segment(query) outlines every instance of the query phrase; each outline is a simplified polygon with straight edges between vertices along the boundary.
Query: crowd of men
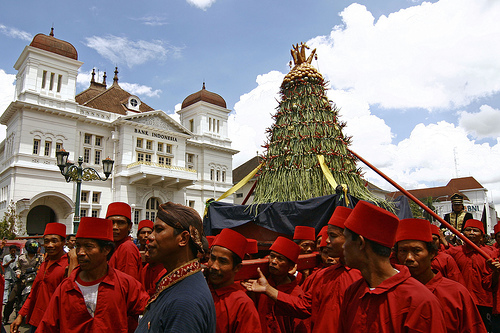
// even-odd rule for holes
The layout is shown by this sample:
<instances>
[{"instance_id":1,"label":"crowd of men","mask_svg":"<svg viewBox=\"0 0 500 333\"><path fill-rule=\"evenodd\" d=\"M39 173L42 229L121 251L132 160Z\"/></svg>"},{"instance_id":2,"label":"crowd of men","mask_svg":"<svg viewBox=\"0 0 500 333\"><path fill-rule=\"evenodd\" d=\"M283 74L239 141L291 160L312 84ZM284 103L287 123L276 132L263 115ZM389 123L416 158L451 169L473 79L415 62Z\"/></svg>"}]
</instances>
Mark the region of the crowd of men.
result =
<instances>
[{"instance_id":1,"label":"crowd of men","mask_svg":"<svg viewBox=\"0 0 500 333\"><path fill-rule=\"evenodd\" d=\"M388 211L361 200L354 208L337 207L326 226L318 233L310 226L297 226L293 238L278 236L268 250L257 249L257 243L230 229L224 229L216 236L205 237L201 218L194 209L170 202L160 205L154 222L148 220L140 221L135 241L130 234L132 229L131 208L127 203L115 202L108 206L105 219L82 217L76 235L67 235L65 224L47 223L43 237L44 256L40 255L38 243L30 240L22 257L17 255L14 245L3 258L4 282L4 325L8 320L13 310L13 301L23 288L20 277L32 268L37 269L37 275L29 295L10 327L10 332L18 332L23 323L29 324L30 332L324 332L500 332L499 279L500 275L499 246L485 244L484 223L462 214L457 207L447 221L461 228L463 235L477 246L454 244L444 237L442 229L423 219L399 219ZM259 257L267 259L265 269L256 269L258 278L237 281L236 276L244 266L244 260ZM320 259L317 266L296 270L300 255L316 253ZM495 239L500 240L500 224L495 229ZM487 260L476 248L492 258Z\"/></svg>"}]
</instances>

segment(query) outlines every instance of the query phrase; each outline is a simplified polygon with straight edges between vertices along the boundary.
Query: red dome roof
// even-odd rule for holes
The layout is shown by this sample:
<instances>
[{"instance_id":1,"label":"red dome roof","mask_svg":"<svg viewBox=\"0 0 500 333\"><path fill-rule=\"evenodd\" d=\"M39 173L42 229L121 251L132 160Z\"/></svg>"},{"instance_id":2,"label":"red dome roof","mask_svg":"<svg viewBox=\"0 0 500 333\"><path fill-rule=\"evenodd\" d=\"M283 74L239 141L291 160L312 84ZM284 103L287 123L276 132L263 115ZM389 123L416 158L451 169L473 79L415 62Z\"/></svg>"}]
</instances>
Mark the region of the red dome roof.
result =
<instances>
[{"instance_id":1,"label":"red dome roof","mask_svg":"<svg viewBox=\"0 0 500 333\"><path fill-rule=\"evenodd\" d=\"M53 36L53 29L49 36L40 33L35 36L32 41L30 45L31 46L48 51L54 53L76 60L78 60L78 55L76 50L74 46L68 42L58 39Z\"/></svg>"},{"instance_id":2,"label":"red dome roof","mask_svg":"<svg viewBox=\"0 0 500 333\"><path fill-rule=\"evenodd\" d=\"M224 99L219 95L215 93L209 91L205 89L205 84L203 84L202 90L192 94L185 98L182 104L181 108L187 107L199 101L203 101L209 103L225 108L226 108L226 103Z\"/></svg>"}]
</instances>

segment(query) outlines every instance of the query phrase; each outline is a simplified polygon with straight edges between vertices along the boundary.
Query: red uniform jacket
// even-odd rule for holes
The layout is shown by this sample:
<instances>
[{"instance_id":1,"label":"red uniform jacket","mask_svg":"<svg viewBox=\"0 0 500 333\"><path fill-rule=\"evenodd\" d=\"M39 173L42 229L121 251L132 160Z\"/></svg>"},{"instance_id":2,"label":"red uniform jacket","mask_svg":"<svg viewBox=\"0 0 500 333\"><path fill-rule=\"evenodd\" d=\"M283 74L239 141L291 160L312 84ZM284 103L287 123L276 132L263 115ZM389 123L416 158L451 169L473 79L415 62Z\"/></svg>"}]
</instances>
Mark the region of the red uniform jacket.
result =
<instances>
[{"instance_id":1,"label":"red uniform jacket","mask_svg":"<svg viewBox=\"0 0 500 333\"><path fill-rule=\"evenodd\" d=\"M335 332L337 331L341 305L345 290L354 282L362 278L361 273L357 270L346 267L339 263L320 271L315 278L312 286L305 294L298 297L279 292L277 305L282 311L290 313L299 318L304 318L311 315L310 326L312 332Z\"/></svg>"},{"instance_id":2,"label":"red uniform jacket","mask_svg":"<svg viewBox=\"0 0 500 333\"><path fill-rule=\"evenodd\" d=\"M454 259L449 254L439 251L437 255L434 258L431 263L431 268L440 272L442 275L444 277L458 282L465 286L465 281Z\"/></svg>"},{"instance_id":3,"label":"red uniform jacket","mask_svg":"<svg viewBox=\"0 0 500 333\"><path fill-rule=\"evenodd\" d=\"M37 330L41 332L77 332L81 333L116 332L133 332L136 328L128 326L128 317L137 317L142 314L149 297L137 280L108 266L108 272L103 281L99 284L97 300L94 317L89 314L82 294L75 280L80 271L79 267L71 273L70 277L62 282L55 292L44 316Z\"/></svg>"},{"instance_id":4,"label":"red uniform jacket","mask_svg":"<svg viewBox=\"0 0 500 333\"><path fill-rule=\"evenodd\" d=\"M492 292L492 301L493 299L492 305L493 305L492 309L492 313L497 315L500 314L500 282L499 284L497 280L496 286L494 289L492 286L492 270L488 267L486 267L486 271L483 272L483 282L482 284L484 289L488 291ZM499 254L497 251L492 258L498 258Z\"/></svg>"},{"instance_id":5,"label":"red uniform jacket","mask_svg":"<svg viewBox=\"0 0 500 333\"><path fill-rule=\"evenodd\" d=\"M470 293L474 300L475 304L481 306L492 307L492 294L484 289L482 285L482 276L487 272L485 259L480 254L474 250L463 245L461 246L451 247L445 251L452 256L456 262L460 270L465 281L465 287ZM493 255L490 249L482 245L481 249L488 253Z\"/></svg>"},{"instance_id":6,"label":"red uniform jacket","mask_svg":"<svg viewBox=\"0 0 500 333\"><path fill-rule=\"evenodd\" d=\"M409 270L404 266L397 266L399 273L387 279L371 291L365 279L361 279L355 282L346 290L341 308L340 323L338 332L423 332L431 332L435 333L446 332L446 329L440 303L437 299L423 284L411 277Z\"/></svg>"},{"instance_id":7,"label":"red uniform jacket","mask_svg":"<svg viewBox=\"0 0 500 333\"><path fill-rule=\"evenodd\" d=\"M115 243L116 248L109 262L110 266L131 276L135 278L139 281L140 279L140 274L142 267L142 262L141 258L140 253L137 247L132 241L130 237L127 237L122 240Z\"/></svg>"},{"instance_id":8,"label":"red uniform jacket","mask_svg":"<svg viewBox=\"0 0 500 333\"><path fill-rule=\"evenodd\" d=\"M45 312L54 292L58 286L65 278L66 268L68 264L68 258L66 253L59 260L51 262L50 267L48 260L44 261L41 265L38 271L30 293L19 313L20 314L27 317L26 322L36 327L38 326Z\"/></svg>"},{"instance_id":9,"label":"red uniform jacket","mask_svg":"<svg viewBox=\"0 0 500 333\"><path fill-rule=\"evenodd\" d=\"M253 302L248 296L244 290L240 285L235 283L229 286L217 289L213 289L211 285L209 285L215 305L216 315L216 333L231 333L235 332L246 333L261 333L261 326L258 313Z\"/></svg>"},{"instance_id":10,"label":"red uniform jacket","mask_svg":"<svg viewBox=\"0 0 500 333\"><path fill-rule=\"evenodd\" d=\"M425 285L438 299L442 306L445 321L448 333L486 333L486 329L478 310L470 294L464 286L457 282L443 277L439 271L432 280Z\"/></svg>"},{"instance_id":11,"label":"red uniform jacket","mask_svg":"<svg viewBox=\"0 0 500 333\"><path fill-rule=\"evenodd\" d=\"M306 332L307 330L304 324L299 320L275 308L275 302L266 295L264 294L259 294L256 298L256 305L260 318L261 325L263 333L271 332L274 333L302 332ZM269 284L277 289L278 291L296 296L303 294L302 288L298 285L294 276L290 275L289 276L292 282L277 287L272 279L268 279Z\"/></svg>"},{"instance_id":12,"label":"red uniform jacket","mask_svg":"<svg viewBox=\"0 0 500 333\"><path fill-rule=\"evenodd\" d=\"M142 267L141 276L140 280L144 288L150 296L153 296L155 292L157 282L162 278L166 271L162 264L155 264L151 265L150 263L146 263L146 265Z\"/></svg>"}]
</instances>

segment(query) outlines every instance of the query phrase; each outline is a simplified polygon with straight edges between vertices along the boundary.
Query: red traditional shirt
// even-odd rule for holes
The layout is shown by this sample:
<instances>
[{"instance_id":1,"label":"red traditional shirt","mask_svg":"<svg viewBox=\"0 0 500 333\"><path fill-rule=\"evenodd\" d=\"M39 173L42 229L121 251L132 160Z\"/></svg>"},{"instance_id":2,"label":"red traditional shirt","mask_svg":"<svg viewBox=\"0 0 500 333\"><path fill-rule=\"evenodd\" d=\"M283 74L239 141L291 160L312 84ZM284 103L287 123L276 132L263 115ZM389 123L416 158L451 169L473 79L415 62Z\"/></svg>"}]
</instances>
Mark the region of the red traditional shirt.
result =
<instances>
[{"instance_id":1,"label":"red traditional shirt","mask_svg":"<svg viewBox=\"0 0 500 333\"><path fill-rule=\"evenodd\" d=\"M231 333L235 332L248 333L261 333L261 326L258 313L253 302L248 296L241 285L235 283L229 286L217 289L213 289L213 287L209 285L214 301L216 313L216 333Z\"/></svg>"},{"instance_id":2,"label":"red traditional shirt","mask_svg":"<svg viewBox=\"0 0 500 333\"><path fill-rule=\"evenodd\" d=\"M275 308L275 302L266 295L264 294L259 294L256 298L256 305L260 318L261 325L263 333L269 332L274 333L303 332L307 331L306 327L302 321L282 312ZM291 282L283 285L276 286L273 280L268 278L268 283L280 292L298 296L304 293L293 275L289 275Z\"/></svg>"},{"instance_id":3,"label":"red traditional shirt","mask_svg":"<svg viewBox=\"0 0 500 333\"><path fill-rule=\"evenodd\" d=\"M137 319L144 309L149 297L138 281L130 276L108 266L108 271L103 281L99 284L96 307L93 318L88 312L84 298L75 280L80 271L79 267L71 273L70 277L62 282L55 292L44 316L37 330L44 333L49 332L134 332L136 327L130 327L128 319L130 317Z\"/></svg>"},{"instance_id":4,"label":"red traditional shirt","mask_svg":"<svg viewBox=\"0 0 500 333\"><path fill-rule=\"evenodd\" d=\"M140 280L143 286L150 296L154 295L156 289L156 285L159 280L164 276L167 271L162 264L156 264L146 263L146 265L142 267L141 276Z\"/></svg>"},{"instance_id":5,"label":"red traditional shirt","mask_svg":"<svg viewBox=\"0 0 500 333\"><path fill-rule=\"evenodd\" d=\"M142 262L141 258L140 253L137 247L133 242L130 237L127 237L122 240L115 243L116 248L109 262L110 266L131 276L135 278L139 281L140 279L140 274L142 267Z\"/></svg>"},{"instance_id":6,"label":"red traditional shirt","mask_svg":"<svg viewBox=\"0 0 500 333\"><path fill-rule=\"evenodd\" d=\"M443 277L439 271L432 280L425 285L438 299L442 306L445 321L448 333L486 333L486 329L478 310L470 294L464 286L457 282Z\"/></svg>"},{"instance_id":7,"label":"red traditional shirt","mask_svg":"<svg viewBox=\"0 0 500 333\"><path fill-rule=\"evenodd\" d=\"M484 289L482 285L482 276L487 272L486 265L486 260L476 251L464 245L461 246L451 247L445 251L452 256L456 262L460 270L465 281L465 287L470 293L474 300L475 304L481 306L492 307L493 300L492 299L492 294ZM492 256L491 250L483 246L480 248Z\"/></svg>"},{"instance_id":8,"label":"red traditional shirt","mask_svg":"<svg viewBox=\"0 0 500 333\"><path fill-rule=\"evenodd\" d=\"M434 258L431 263L431 268L440 272L442 275L444 277L458 282L465 286L465 281L454 259L449 254L439 251L437 255Z\"/></svg>"},{"instance_id":9,"label":"red traditional shirt","mask_svg":"<svg viewBox=\"0 0 500 333\"><path fill-rule=\"evenodd\" d=\"M37 273L37 275L33 283L31 291L23 306L19 312L22 316L26 316L27 318L26 322L36 327L38 326L45 312L53 294L60 283L64 280L68 263L68 258L66 253L61 258L55 261L51 261L47 260L42 263Z\"/></svg>"},{"instance_id":10,"label":"red traditional shirt","mask_svg":"<svg viewBox=\"0 0 500 333\"><path fill-rule=\"evenodd\" d=\"M423 284L412 278L408 269L404 265L396 267L400 272L387 279L375 288L370 288L365 279L361 279L355 282L346 290L341 308L339 332L431 332L435 333L446 332L446 329L440 303L437 299Z\"/></svg>"},{"instance_id":11,"label":"red traditional shirt","mask_svg":"<svg viewBox=\"0 0 500 333\"><path fill-rule=\"evenodd\" d=\"M341 305L345 290L354 282L362 278L361 274L358 270L349 268L339 263L324 269L320 271L314 279L312 285L306 293L298 297L279 292L277 305L282 311L290 313L299 318L304 318L310 315L310 330L313 332L335 332L337 331Z\"/></svg>"}]
</instances>

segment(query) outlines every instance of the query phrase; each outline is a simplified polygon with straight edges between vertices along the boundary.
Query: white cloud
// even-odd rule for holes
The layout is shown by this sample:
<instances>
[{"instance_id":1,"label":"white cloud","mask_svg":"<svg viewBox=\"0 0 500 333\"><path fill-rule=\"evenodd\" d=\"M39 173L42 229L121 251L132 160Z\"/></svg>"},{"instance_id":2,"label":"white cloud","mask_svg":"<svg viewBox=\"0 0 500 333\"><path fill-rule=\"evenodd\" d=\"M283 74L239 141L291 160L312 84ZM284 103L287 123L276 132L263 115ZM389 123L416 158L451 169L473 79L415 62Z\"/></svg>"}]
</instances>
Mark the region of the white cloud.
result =
<instances>
[{"instance_id":1,"label":"white cloud","mask_svg":"<svg viewBox=\"0 0 500 333\"><path fill-rule=\"evenodd\" d=\"M459 125L472 134L479 138L496 137L500 136L500 110L492 108L491 106L486 105L482 105L479 112L475 113L470 113L465 111L459 112Z\"/></svg>"},{"instance_id":2,"label":"white cloud","mask_svg":"<svg viewBox=\"0 0 500 333\"><path fill-rule=\"evenodd\" d=\"M8 106L13 100L15 92L15 75L11 74L7 74L3 69L0 69L0 114L2 114ZM6 126L0 124L0 142L4 140L6 132Z\"/></svg>"},{"instance_id":3,"label":"white cloud","mask_svg":"<svg viewBox=\"0 0 500 333\"><path fill-rule=\"evenodd\" d=\"M121 88L132 94L139 96L155 97L159 97L162 91L148 86L135 83L129 83L120 81L119 84ZM83 72L79 71L77 78L77 84L83 89L87 89L89 86L91 78L91 72ZM102 82L104 72L96 71L95 80L98 82ZM112 81L110 81L110 76L107 76L107 83L109 88Z\"/></svg>"},{"instance_id":4,"label":"white cloud","mask_svg":"<svg viewBox=\"0 0 500 333\"><path fill-rule=\"evenodd\" d=\"M16 28L8 27L2 24L0 24L0 33L12 38L15 38L27 41L31 41L33 37L30 33L20 30Z\"/></svg>"},{"instance_id":5,"label":"white cloud","mask_svg":"<svg viewBox=\"0 0 500 333\"><path fill-rule=\"evenodd\" d=\"M442 0L435 3L424 3L375 19L365 6L353 4L344 9L340 14L344 24L334 28L329 36L320 36L308 41L309 46L317 48L320 68L324 75L330 79L334 88L352 91L370 104L378 104L386 108L420 108L435 109L465 106L473 100L500 91L500 44L491 42L500 35L500 2L492 1Z\"/></svg>"},{"instance_id":6,"label":"white cloud","mask_svg":"<svg viewBox=\"0 0 500 333\"><path fill-rule=\"evenodd\" d=\"M133 20L137 20L142 22L144 25L153 26L162 26L168 24L168 23L166 20L166 18L157 16L143 16L145 17L137 18L132 18Z\"/></svg>"},{"instance_id":7,"label":"white cloud","mask_svg":"<svg viewBox=\"0 0 500 333\"><path fill-rule=\"evenodd\" d=\"M197 7L205 11L214 3L217 1L215 0L185 0L191 5Z\"/></svg>"},{"instance_id":8,"label":"white cloud","mask_svg":"<svg viewBox=\"0 0 500 333\"><path fill-rule=\"evenodd\" d=\"M239 101L234 105L234 112L230 114L228 122L229 134L232 141L232 148L241 151L233 157L233 167L238 166L246 161L256 155L256 152L263 153L262 145L265 143L265 131L272 123L271 115L275 113L275 109L278 105L277 99L280 85L285 75L277 71L272 71L266 74L259 75L256 80L258 86L250 92L241 96Z\"/></svg>"},{"instance_id":9,"label":"white cloud","mask_svg":"<svg viewBox=\"0 0 500 333\"><path fill-rule=\"evenodd\" d=\"M146 41L144 40L132 41L126 37L122 37L111 35L103 37L98 36L86 37L86 46L87 46L95 50L102 56L114 64L126 64L129 68L153 60L162 60L166 58L167 54L171 53L175 56L180 54L180 48L167 45L161 40Z\"/></svg>"},{"instance_id":10,"label":"white cloud","mask_svg":"<svg viewBox=\"0 0 500 333\"><path fill-rule=\"evenodd\" d=\"M151 87L134 83L131 83L121 82L120 85L122 88L132 94L140 96L155 97L159 97L162 90L158 89L154 89Z\"/></svg>"}]
</instances>

